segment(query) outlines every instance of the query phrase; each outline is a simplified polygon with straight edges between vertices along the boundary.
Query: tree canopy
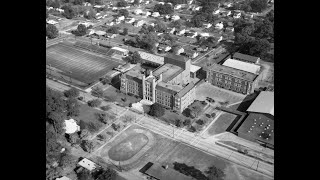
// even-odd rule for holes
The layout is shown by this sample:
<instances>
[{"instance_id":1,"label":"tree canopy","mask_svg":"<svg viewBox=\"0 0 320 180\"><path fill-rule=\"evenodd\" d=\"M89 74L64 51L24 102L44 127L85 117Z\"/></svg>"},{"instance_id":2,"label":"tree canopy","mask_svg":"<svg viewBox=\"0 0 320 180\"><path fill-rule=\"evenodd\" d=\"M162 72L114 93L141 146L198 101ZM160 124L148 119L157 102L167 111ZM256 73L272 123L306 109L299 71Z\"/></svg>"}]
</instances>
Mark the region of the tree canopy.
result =
<instances>
[{"instance_id":1,"label":"tree canopy","mask_svg":"<svg viewBox=\"0 0 320 180\"><path fill-rule=\"evenodd\" d=\"M128 17L129 15L129 11L126 9L120 9L118 13L119 17L120 16Z\"/></svg>"},{"instance_id":2,"label":"tree canopy","mask_svg":"<svg viewBox=\"0 0 320 180\"><path fill-rule=\"evenodd\" d=\"M156 4L153 9L154 12L159 12L159 14L163 15L164 13L164 15L168 14L172 14L174 12L173 8L174 7L169 4L163 4L165 5L160 4Z\"/></svg>"},{"instance_id":3,"label":"tree canopy","mask_svg":"<svg viewBox=\"0 0 320 180\"><path fill-rule=\"evenodd\" d=\"M128 6L128 3L126 1L122 0L117 3L117 7L124 7Z\"/></svg>"},{"instance_id":4,"label":"tree canopy","mask_svg":"<svg viewBox=\"0 0 320 180\"><path fill-rule=\"evenodd\" d=\"M58 37L59 33L59 32L55 25L49 24L48 24L46 28L46 37L47 35L49 39L52 39Z\"/></svg>"},{"instance_id":5,"label":"tree canopy","mask_svg":"<svg viewBox=\"0 0 320 180\"><path fill-rule=\"evenodd\" d=\"M62 15L68 19L71 19L76 16L76 11L74 7L72 7L69 3L68 5L64 5L61 9L65 10L64 11Z\"/></svg>"},{"instance_id":6,"label":"tree canopy","mask_svg":"<svg viewBox=\"0 0 320 180\"><path fill-rule=\"evenodd\" d=\"M77 32L76 30L77 34L75 35L80 36L84 36L87 32L87 27L85 25L81 24L79 24L77 28Z\"/></svg>"},{"instance_id":7,"label":"tree canopy","mask_svg":"<svg viewBox=\"0 0 320 180\"><path fill-rule=\"evenodd\" d=\"M156 103L154 103L154 104L150 106L150 108L149 115L157 117L160 117L164 115L165 114L165 110L164 109L160 104Z\"/></svg>"},{"instance_id":8,"label":"tree canopy","mask_svg":"<svg viewBox=\"0 0 320 180\"><path fill-rule=\"evenodd\" d=\"M131 56L128 56L124 58L124 60L132 64L143 63L143 61L140 55L136 50Z\"/></svg>"},{"instance_id":9,"label":"tree canopy","mask_svg":"<svg viewBox=\"0 0 320 180\"><path fill-rule=\"evenodd\" d=\"M73 87L71 89L64 91L64 96L68 98L75 98L79 96L80 94L79 90Z\"/></svg>"}]
</instances>

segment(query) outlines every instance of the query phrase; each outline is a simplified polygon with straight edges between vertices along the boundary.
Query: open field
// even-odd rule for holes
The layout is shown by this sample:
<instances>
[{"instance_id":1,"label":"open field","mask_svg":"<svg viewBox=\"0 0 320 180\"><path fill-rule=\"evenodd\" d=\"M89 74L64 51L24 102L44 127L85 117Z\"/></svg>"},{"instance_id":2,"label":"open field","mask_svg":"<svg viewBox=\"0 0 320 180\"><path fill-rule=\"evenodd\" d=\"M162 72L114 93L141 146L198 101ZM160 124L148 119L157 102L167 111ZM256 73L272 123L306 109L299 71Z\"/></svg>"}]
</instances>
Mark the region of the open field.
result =
<instances>
[{"instance_id":1,"label":"open field","mask_svg":"<svg viewBox=\"0 0 320 180\"><path fill-rule=\"evenodd\" d=\"M74 79L87 84L91 84L99 78L103 76L113 68L121 64L119 61L106 57L99 56L89 52L82 50L76 48L62 43L60 43L49 47L46 51L46 64L58 70L60 74L68 76Z\"/></svg>"},{"instance_id":2,"label":"open field","mask_svg":"<svg viewBox=\"0 0 320 180\"><path fill-rule=\"evenodd\" d=\"M125 138L133 135L133 131L139 130L139 133L143 133L149 137L151 133L153 138L153 142L143 147L137 154L141 153L140 154L138 159L135 154L132 159L126 160L131 162L129 164L121 163L121 169L142 177L145 176L138 172L146 163L150 162L159 163L163 165L168 165L172 168L174 162L184 163L189 166L193 166L203 172L213 165L220 169L224 172L225 176L223 179L230 180L246 179L253 180L258 180L270 179L252 171L244 168L234 164L224 159L214 156L209 155L203 152L196 149L190 147L186 145L154 133L142 127L135 125L133 125L117 136L113 141L108 143L101 151L96 153L97 154L93 158L97 160L99 164L106 165L111 164L118 167L118 163L112 163L107 156L108 152L108 149L114 147L125 139ZM140 152L145 151L142 153Z\"/></svg>"},{"instance_id":3,"label":"open field","mask_svg":"<svg viewBox=\"0 0 320 180\"><path fill-rule=\"evenodd\" d=\"M226 130L236 117L236 115L229 113L223 113L211 126L208 130L208 134L210 135L214 135L222 133L226 131Z\"/></svg>"}]
</instances>

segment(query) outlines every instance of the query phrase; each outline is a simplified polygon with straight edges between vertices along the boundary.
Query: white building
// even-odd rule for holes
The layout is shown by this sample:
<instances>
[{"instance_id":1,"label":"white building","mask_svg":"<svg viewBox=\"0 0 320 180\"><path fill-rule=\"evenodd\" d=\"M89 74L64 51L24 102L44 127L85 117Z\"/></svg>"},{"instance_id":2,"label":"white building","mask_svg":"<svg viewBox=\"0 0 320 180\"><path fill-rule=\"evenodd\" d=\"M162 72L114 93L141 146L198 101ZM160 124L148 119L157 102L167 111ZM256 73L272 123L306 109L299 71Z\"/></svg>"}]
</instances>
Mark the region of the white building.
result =
<instances>
[{"instance_id":1,"label":"white building","mask_svg":"<svg viewBox=\"0 0 320 180\"><path fill-rule=\"evenodd\" d=\"M130 18L132 19L127 19L126 23L131 23L135 22L135 18Z\"/></svg>"},{"instance_id":2,"label":"white building","mask_svg":"<svg viewBox=\"0 0 320 180\"><path fill-rule=\"evenodd\" d=\"M73 119L68 119L70 120L65 120L65 127L64 127L66 135L67 134L72 134L78 131L80 131L80 126L78 125L77 124L75 120Z\"/></svg>"},{"instance_id":3,"label":"white building","mask_svg":"<svg viewBox=\"0 0 320 180\"><path fill-rule=\"evenodd\" d=\"M209 28L213 25L211 23L203 23L204 28Z\"/></svg>"},{"instance_id":4,"label":"white building","mask_svg":"<svg viewBox=\"0 0 320 180\"><path fill-rule=\"evenodd\" d=\"M159 17L160 16L159 12L153 12L152 15L154 17Z\"/></svg>"},{"instance_id":5,"label":"white building","mask_svg":"<svg viewBox=\"0 0 320 180\"><path fill-rule=\"evenodd\" d=\"M136 24L133 26L138 27L139 27L143 25L145 22L144 20L139 20L141 21L136 21Z\"/></svg>"},{"instance_id":6,"label":"white building","mask_svg":"<svg viewBox=\"0 0 320 180\"><path fill-rule=\"evenodd\" d=\"M166 3L162 2L158 2L158 4L164 5Z\"/></svg>"},{"instance_id":7,"label":"white building","mask_svg":"<svg viewBox=\"0 0 320 180\"><path fill-rule=\"evenodd\" d=\"M184 29L180 29L182 30L178 30L176 34L177 35L179 35L180 36L185 34L186 30Z\"/></svg>"},{"instance_id":8,"label":"white building","mask_svg":"<svg viewBox=\"0 0 320 180\"><path fill-rule=\"evenodd\" d=\"M47 24L51 24L54 25L58 23L58 22L53 20L49 20L48 19Z\"/></svg>"},{"instance_id":9,"label":"white building","mask_svg":"<svg viewBox=\"0 0 320 180\"><path fill-rule=\"evenodd\" d=\"M205 37L209 37L210 36L209 33L200 33L200 36Z\"/></svg>"},{"instance_id":10,"label":"white building","mask_svg":"<svg viewBox=\"0 0 320 180\"><path fill-rule=\"evenodd\" d=\"M147 11L145 14L145 16L147 16L151 15L151 12Z\"/></svg>"},{"instance_id":11,"label":"white building","mask_svg":"<svg viewBox=\"0 0 320 180\"><path fill-rule=\"evenodd\" d=\"M134 14L139 15L137 14L142 14L144 12L140 9L135 9L134 12Z\"/></svg>"},{"instance_id":12,"label":"white building","mask_svg":"<svg viewBox=\"0 0 320 180\"><path fill-rule=\"evenodd\" d=\"M175 6L174 9L177 10L181 8L182 7L181 4L179 4Z\"/></svg>"},{"instance_id":13,"label":"white building","mask_svg":"<svg viewBox=\"0 0 320 180\"><path fill-rule=\"evenodd\" d=\"M121 21L125 19L125 17L123 16L121 16L116 19L120 21Z\"/></svg>"},{"instance_id":14,"label":"white building","mask_svg":"<svg viewBox=\"0 0 320 180\"><path fill-rule=\"evenodd\" d=\"M85 158L83 159L80 161L79 161L78 165L90 171L91 171L97 168L97 165L93 162Z\"/></svg>"},{"instance_id":15,"label":"white building","mask_svg":"<svg viewBox=\"0 0 320 180\"><path fill-rule=\"evenodd\" d=\"M172 17L171 15L171 20L175 21L180 19L181 18L177 15L173 15Z\"/></svg>"},{"instance_id":16,"label":"white building","mask_svg":"<svg viewBox=\"0 0 320 180\"><path fill-rule=\"evenodd\" d=\"M216 24L215 27L215 28L220 30L221 29L223 28L223 24L224 23L220 22Z\"/></svg>"},{"instance_id":17,"label":"white building","mask_svg":"<svg viewBox=\"0 0 320 180\"><path fill-rule=\"evenodd\" d=\"M223 64L223 66L231 67L232 68L237 69L251 73L255 74L259 74L260 68L262 68L258 65L254 64L241 61L233 59L227 59Z\"/></svg>"}]
</instances>

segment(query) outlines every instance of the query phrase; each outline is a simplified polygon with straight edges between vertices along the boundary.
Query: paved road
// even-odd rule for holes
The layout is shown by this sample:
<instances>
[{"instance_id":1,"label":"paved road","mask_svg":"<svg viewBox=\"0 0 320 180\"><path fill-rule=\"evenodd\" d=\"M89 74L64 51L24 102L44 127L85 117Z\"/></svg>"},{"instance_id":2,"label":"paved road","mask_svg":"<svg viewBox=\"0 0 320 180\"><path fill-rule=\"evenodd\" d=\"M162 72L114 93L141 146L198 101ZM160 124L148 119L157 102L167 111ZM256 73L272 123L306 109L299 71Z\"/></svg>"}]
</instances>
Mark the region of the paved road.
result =
<instances>
[{"instance_id":1,"label":"paved road","mask_svg":"<svg viewBox=\"0 0 320 180\"><path fill-rule=\"evenodd\" d=\"M174 127L163 123L155 119L148 116L143 116L137 123L137 124L146 128L158 134L160 134L170 138L174 137L174 139L187 144L188 145L203 151L212 155L218 156L229 160L240 165L248 168L249 169L253 169L266 175L273 178L274 170L273 165L268 164L249 157L220 146L216 145L214 140L210 139L206 139L200 136L197 136L193 133L180 129ZM71 88L66 85L57 82L47 79L47 85L52 88L61 91L66 90ZM120 112L116 114L119 115L127 108L120 107L112 103L108 102L102 102L111 107L113 111ZM86 102L91 99L97 99L89 94L84 92L80 92L80 95L85 97ZM138 117L142 115L138 114L135 116Z\"/></svg>"}]
</instances>

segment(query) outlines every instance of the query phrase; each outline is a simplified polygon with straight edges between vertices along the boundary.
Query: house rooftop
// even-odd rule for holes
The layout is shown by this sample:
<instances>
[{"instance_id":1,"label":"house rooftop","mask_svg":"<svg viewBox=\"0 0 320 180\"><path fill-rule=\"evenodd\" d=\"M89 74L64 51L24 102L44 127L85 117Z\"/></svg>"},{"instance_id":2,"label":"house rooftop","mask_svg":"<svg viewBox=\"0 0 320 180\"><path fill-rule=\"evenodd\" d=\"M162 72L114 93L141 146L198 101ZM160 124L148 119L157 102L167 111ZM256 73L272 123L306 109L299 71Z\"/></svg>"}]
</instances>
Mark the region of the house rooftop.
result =
<instances>
[{"instance_id":1,"label":"house rooftop","mask_svg":"<svg viewBox=\"0 0 320 180\"><path fill-rule=\"evenodd\" d=\"M255 63L256 63L259 58L260 57L256 57L240 53L236 52L233 56L234 59L238 59L248 61Z\"/></svg>"},{"instance_id":2,"label":"house rooftop","mask_svg":"<svg viewBox=\"0 0 320 180\"><path fill-rule=\"evenodd\" d=\"M255 74L258 74L260 70L261 67L258 65L250 63L245 62L238 60L232 59L228 59L222 64L225 66L231 67L232 68L237 69L248 72Z\"/></svg>"},{"instance_id":3,"label":"house rooftop","mask_svg":"<svg viewBox=\"0 0 320 180\"><path fill-rule=\"evenodd\" d=\"M211 66L207 68L213 71L221 73L226 74L242 79L249 81L254 81L258 75L248 72L240 70L225 66L217 64L212 64Z\"/></svg>"},{"instance_id":4,"label":"house rooftop","mask_svg":"<svg viewBox=\"0 0 320 180\"><path fill-rule=\"evenodd\" d=\"M85 158L83 159L80 161L79 161L78 165L79 165L89 170L90 171L94 170L96 168L96 164L93 162Z\"/></svg>"}]
</instances>

